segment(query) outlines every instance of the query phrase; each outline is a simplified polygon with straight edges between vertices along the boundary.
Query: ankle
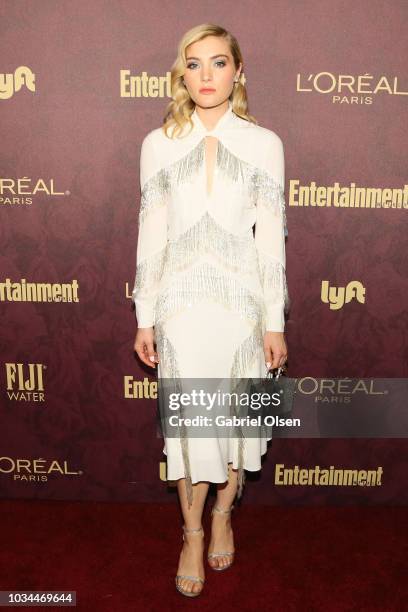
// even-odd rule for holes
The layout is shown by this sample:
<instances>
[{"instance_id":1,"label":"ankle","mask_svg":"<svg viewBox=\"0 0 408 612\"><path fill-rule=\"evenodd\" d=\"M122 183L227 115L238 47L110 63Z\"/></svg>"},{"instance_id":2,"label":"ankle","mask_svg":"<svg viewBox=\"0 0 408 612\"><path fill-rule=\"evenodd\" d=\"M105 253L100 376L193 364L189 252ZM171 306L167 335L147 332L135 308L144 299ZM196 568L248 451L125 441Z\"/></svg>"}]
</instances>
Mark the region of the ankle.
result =
<instances>
[{"instance_id":1,"label":"ankle","mask_svg":"<svg viewBox=\"0 0 408 612\"><path fill-rule=\"evenodd\" d=\"M183 541L189 545L193 545L204 542L204 536L199 534L198 535L194 534L190 537L190 534L184 534Z\"/></svg>"}]
</instances>

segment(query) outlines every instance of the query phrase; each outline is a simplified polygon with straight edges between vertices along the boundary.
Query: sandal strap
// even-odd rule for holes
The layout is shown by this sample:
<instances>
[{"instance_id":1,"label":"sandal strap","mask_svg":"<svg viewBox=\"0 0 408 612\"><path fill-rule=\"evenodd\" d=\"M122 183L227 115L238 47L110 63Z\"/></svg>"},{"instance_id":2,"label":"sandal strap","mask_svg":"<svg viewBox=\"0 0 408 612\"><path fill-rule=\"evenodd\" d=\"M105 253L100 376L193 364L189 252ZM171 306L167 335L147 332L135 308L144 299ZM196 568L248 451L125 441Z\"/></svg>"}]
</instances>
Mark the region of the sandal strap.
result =
<instances>
[{"instance_id":1,"label":"sandal strap","mask_svg":"<svg viewBox=\"0 0 408 612\"><path fill-rule=\"evenodd\" d=\"M229 552L217 552L209 553L207 556L208 559L219 557L226 556L232 557L235 553L235 551ZM234 505L231 506L229 510L224 510L215 505L214 504L211 514L215 512L227 514L230 514L233 509L234 509Z\"/></svg>"},{"instance_id":2,"label":"sandal strap","mask_svg":"<svg viewBox=\"0 0 408 612\"><path fill-rule=\"evenodd\" d=\"M203 527L201 526L198 528L188 528L184 525L182 526L184 533L198 533L202 531L203 531Z\"/></svg>"},{"instance_id":3,"label":"sandal strap","mask_svg":"<svg viewBox=\"0 0 408 612\"><path fill-rule=\"evenodd\" d=\"M177 583L178 581L178 579L188 579L193 581L194 582L200 582L204 584L204 579L201 578L196 576L182 575L176 575L175 579Z\"/></svg>"},{"instance_id":4,"label":"sandal strap","mask_svg":"<svg viewBox=\"0 0 408 612\"><path fill-rule=\"evenodd\" d=\"M226 510L224 510L215 505L212 507L212 511L211 514L213 514L215 512L228 514L231 513L234 508L234 505L231 506L230 509Z\"/></svg>"}]
</instances>

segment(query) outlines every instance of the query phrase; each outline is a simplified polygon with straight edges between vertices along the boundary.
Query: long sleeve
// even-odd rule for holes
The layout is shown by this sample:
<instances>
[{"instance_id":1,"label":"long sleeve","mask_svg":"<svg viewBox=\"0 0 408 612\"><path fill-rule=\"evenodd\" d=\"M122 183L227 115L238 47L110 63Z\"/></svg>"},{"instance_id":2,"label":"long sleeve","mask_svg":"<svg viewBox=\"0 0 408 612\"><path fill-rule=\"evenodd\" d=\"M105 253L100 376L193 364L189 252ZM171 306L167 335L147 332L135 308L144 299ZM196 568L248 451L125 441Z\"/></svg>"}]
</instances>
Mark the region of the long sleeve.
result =
<instances>
[{"instance_id":1,"label":"long sleeve","mask_svg":"<svg viewBox=\"0 0 408 612\"><path fill-rule=\"evenodd\" d=\"M289 309L289 299L286 276L285 237L287 233L284 191L285 174L284 151L283 144L278 135L274 134L265 153L266 157L266 170L262 170L258 175L257 194L257 206L255 230L255 242L257 250L261 282L263 289L264 298L266 331L284 332L285 323L284 314Z\"/></svg>"},{"instance_id":2,"label":"long sleeve","mask_svg":"<svg viewBox=\"0 0 408 612\"><path fill-rule=\"evenodd\" d=\"M155 324L154 311L160 280L162 276L165 258L167 239L167 220L168 208L167 204L168 184L166 170L158 168L157 158L152 141L151 132L144 139L141 147L140 164L140 176L141 196L138 223L138 238L136 256L136 273L132 298L135 304L135 311L138 327L143 328L151 327Z\"/></svg>"}]
</instances>

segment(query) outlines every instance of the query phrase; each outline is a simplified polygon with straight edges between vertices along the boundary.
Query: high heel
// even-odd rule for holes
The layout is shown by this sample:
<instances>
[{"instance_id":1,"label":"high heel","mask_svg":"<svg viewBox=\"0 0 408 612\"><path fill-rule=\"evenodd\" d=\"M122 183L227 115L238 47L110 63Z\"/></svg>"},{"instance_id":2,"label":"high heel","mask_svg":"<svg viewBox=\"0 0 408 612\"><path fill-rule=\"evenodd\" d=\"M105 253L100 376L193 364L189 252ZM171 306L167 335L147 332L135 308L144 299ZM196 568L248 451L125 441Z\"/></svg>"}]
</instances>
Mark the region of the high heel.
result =
<instances>
[{"instance_id":1,"label":"high heel","mask_svg":"<svg viewBox=\"0 0 408 612\"><path fill-rule=\"evenodd\" d=\"M182 594L188 597L195 597L201 594L203 587L199 592L185 591L179 584L179 579L186 579L190 580L194 582L200 582L204 585L205 580L197 576L181 575L177 574L175 578L176 585L176 589ZM187 529L183 524L183 541L185 541L185 533L201 533L202 531L204 537L203 527L192 529Z\"/></svg>"},{"instance_id":2,"label":"high heel","mask_svg":"<svg viewBox=\"0 0 408 612\"><path fill-rule=\"evenodd\" d=\"M231 552L217 552L209 553L207 557L208 561L213 558L227 556L231 558L230 562L226 565L222 567L215 567L209 564L212 569L216 571L222 571L230 568L234 561L235 550ZM230 514L234 507L233 504L229 510L223 510L214 505L211 512L211 516L213 516L214 512L222 513L226 514Z\"/></svg>"}]
</instances>

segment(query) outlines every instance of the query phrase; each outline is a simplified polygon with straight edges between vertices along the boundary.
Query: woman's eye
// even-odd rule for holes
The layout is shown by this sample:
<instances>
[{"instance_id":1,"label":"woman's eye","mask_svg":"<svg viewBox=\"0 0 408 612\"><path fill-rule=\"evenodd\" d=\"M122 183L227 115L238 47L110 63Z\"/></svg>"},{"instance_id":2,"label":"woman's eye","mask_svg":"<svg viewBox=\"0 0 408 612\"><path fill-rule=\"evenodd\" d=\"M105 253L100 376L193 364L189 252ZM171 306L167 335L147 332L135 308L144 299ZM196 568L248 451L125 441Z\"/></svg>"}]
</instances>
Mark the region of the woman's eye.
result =
<instances>
[{"instance_id":1,"label":"woman's eye","mask_svg":"<svg viewBox=\"0 0 408 612\"><path fill-rule=\"evenodd\" d=\"M224 67L226 64L227 63L223 60L219 60L215 62L215 65L219 67ZM194 69L199 65L195 62L192 62L187 64L187 68L190 69Z\"/></svg>"}]
</instances>

